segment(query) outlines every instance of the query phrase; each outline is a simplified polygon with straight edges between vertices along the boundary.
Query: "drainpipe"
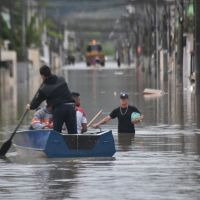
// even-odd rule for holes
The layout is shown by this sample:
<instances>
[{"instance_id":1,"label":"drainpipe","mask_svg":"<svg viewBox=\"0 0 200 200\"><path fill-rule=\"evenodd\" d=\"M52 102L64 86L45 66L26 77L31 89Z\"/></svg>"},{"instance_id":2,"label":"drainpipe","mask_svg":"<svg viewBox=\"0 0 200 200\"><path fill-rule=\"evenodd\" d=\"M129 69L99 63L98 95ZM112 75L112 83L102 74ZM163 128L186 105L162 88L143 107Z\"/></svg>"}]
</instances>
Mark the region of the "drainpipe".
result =
<instances>
[{"instance_id":1,"label":"drainpipe","mask_svg":"<svg viewBox=\"0 0 200 200\"><path fill-rule=\"evenodd\" d=\"M181 1L178 1L179 20L178 37L178 47L177 58L177 62L176 79L177 83L181 85L183 84L183 11L184 9L183 0L179 0Z\"/></svg>"}]
</instances>

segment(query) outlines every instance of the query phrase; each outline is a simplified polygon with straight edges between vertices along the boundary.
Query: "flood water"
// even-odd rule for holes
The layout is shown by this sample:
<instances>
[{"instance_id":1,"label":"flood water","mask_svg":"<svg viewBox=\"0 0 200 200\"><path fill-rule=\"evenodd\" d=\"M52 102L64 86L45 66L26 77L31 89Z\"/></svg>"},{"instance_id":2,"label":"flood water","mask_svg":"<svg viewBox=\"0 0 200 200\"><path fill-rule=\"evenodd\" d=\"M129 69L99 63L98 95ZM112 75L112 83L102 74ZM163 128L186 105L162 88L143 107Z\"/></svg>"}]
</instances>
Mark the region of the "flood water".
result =
<instances>
[{"instance_id":1,"label":"flood water","mask_svg":"<svg viewBox=\"0 0 200 200\"><path fill-rule=\"evenodd\" d=\"M111 158L79 158L51 159L24 157L18 154L12 149L8 154L8 158L4 160L0 160L0 199L18 199L22 200L33 199L37 200L50 199L101 199L168 200L199 200L200 194L200 131L196 127L196 117L194 96L190 90L186 87L181 91L179 87L175 87L172 77L169 76L167 81L159 86L165 91L164 95L157 97L143 96L142 91L146 88L156 88L156 82L154 74L146 74L140 69L104 69L100 68L96 69L88 68L90 69L70 70L64 70L63 73L70 86L71 90L80 92L81 96L82 106L86 110L89 121L100 109L103 109L103 116L108 114L119 104L119 92L124 91L129 93L130 104L135 105L144 114L145 118L143 122L136 127L136 134L134 138L132 135L117 135L117 121L113 120L108 124L102 127L102 129L112 129L115 141L117 153ZM23 111L22 101L24 104L28 98L25 89L18 97L17 117L11 112L9 116L3 117L4 105L2 100L1 103L1 121L0 119L1 127L0 132L2 140L8 137L9 132L13 130L17 122L17 119ZM26 120L22 128L26 127L31 117L31 113Z\"/></svg>"}]
</instances>

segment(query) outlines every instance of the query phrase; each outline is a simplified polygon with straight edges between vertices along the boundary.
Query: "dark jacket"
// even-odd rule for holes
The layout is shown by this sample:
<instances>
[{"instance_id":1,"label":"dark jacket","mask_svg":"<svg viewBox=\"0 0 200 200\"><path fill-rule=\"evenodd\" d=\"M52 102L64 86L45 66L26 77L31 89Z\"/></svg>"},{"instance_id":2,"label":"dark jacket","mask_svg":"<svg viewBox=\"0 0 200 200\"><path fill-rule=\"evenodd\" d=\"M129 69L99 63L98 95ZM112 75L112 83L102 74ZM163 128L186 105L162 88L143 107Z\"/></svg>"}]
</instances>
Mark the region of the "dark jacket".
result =
<instances>
[{"instance_id":1,"label":"dark jacket","mask_svg":"<svg viewBox=\"0 0 200 200\"><path fill-rule=\"evenodd\" d=\"M52 105L54 107L61 104L66 103L74 102L72 98L71 93L65 80L63 77L59 77L55 75L51 75L49 78L44 81L41 87L35 97L31 103L30 108L32 109L36 109L42 102L42 101L46 100L48 104Z\"/></svg>"}]
</instances>

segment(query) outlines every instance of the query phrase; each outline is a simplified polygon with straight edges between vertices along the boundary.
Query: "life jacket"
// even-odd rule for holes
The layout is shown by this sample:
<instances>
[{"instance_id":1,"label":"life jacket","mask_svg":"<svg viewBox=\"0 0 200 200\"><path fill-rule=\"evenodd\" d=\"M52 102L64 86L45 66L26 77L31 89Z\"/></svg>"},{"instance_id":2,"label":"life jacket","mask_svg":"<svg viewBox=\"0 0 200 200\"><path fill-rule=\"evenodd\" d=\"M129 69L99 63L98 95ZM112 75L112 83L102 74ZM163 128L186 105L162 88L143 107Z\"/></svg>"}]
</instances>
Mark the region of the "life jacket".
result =
<instances>
[{"instance_id":1,"label":"life jacket","mask_svg":"<svg viewBox=\"0 0 200 200\"><path fill-rule=\"evenodd\" d=\"M31 126L34 129L38 129L51 128L49 129L53 128L53 117L52 113L49 113L46 107L44 108L42 108L37 111L34 115L32 119Z\"/></svg>"}]
</instances>

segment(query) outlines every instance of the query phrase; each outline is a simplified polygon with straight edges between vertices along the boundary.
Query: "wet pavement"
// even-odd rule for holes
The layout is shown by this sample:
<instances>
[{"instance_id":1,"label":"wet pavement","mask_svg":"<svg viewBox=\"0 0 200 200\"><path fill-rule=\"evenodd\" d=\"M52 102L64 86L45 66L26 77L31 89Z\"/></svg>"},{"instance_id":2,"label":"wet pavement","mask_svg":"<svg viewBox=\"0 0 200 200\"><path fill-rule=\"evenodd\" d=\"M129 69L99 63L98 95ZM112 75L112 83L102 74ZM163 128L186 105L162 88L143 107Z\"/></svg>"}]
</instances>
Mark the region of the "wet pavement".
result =
<instances>
[{"instance_id":1,"label":"wet pavement","mask_svg":"<svg viewBox=\"0 0 200 200\"><path fill-rule=\"evenodd\" d=\"M194 96L191 91L186 88L182 91L173 84L173 77L168 77L168 80L161 85L165 93L161 96L157 97L153 96L143 96L142 91L146 88L156 88L156 80L154 74L143 73L141 68L122 68L118 69L117 67L81 69L75 70L65 67L63 73L70 86L71 90L79 92L81 95L82 107L86 110L89 121L100 109L103 109L103 116L109 114L119 104L119 94L122 90L128 92L130 97L130 103L138 107L145 117L144 121L136 127L136 134L134 138L132 135L117 135L117 122L115 119L101 128L106 129L112 129L114 136L117 151L113 158L85 158L63 159L39 159L26 158L16 153L14 149L8 153L8 158L4 160L0 160L0 199L18 199L22 200L33 199L100 199L171 200L199 200L200 192L200 131L196 127L196 117ZM12 131L17 122L16 118L11 121L13 114L5 118L1 118L1 139L7 138L6 131ZM23 107L21 101L26 102L27 94L24 90L24 94L18 97L18 115L23 112ZM22 128L25 128L31 116L30 114ZM3 107L3 101L0 106Z\"/></svg>"}]
</instances>

